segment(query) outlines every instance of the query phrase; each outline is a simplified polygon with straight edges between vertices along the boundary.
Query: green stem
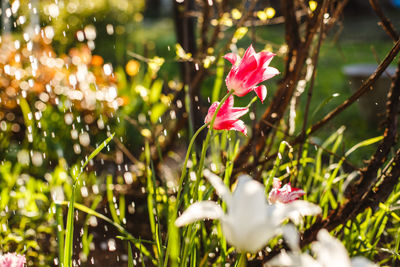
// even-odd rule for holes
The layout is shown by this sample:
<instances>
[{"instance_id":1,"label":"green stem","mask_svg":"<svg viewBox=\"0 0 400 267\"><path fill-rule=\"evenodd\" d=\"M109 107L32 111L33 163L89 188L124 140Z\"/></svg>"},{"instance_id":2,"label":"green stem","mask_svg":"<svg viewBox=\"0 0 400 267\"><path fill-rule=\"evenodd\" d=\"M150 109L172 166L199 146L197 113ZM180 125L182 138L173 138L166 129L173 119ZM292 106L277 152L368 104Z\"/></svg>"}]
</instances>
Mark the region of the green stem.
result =
<instances>
[{"instance_id":1,"label":"green stem","mask_svg":"<svg viewBox=\"0 0 400 267\"><path fill-rule=\"evenodd\" d=\"M247 265L247 257L245 252L243 253L241 253L235 265L235 267L246 267Z\"/></svg>"},{"instance_id":2,"label":"green stem","mask_svg":"<svg viewBox=\"0 0 400 267\"><path fill-rule=\"evenodd\" d=\"M195 199L197 199L198 187L202 174L204 162L207 150L209 141L210 141L211 135L213 128L214 123L218 113L223 104L234 92L235 91L231 90L225 95L221 101L216 109L210 122L210 126L205 140L202 147L201 157L200 158L199 165L196 177L195 192L194 200Z\"/></svg>"},{"instance_id":3,"label":"green stem","mask_svg":"<svg viewBox=\"0 0 400 267\"><path fill-rule=\"evenodd\" d=\"M210 138L213 127L214 122L219 111L223 103L227 100L229 96L233 94L233 91L229 91L224 97L219 104L210 122L205 124L197 130L191 139L188 148L182 170L178 188L177 196L175 204L173 208L173 213L170 219L169 224L168 242L167 249L166 258L171 257L171 266L178 266L179 249L180 245L178 230L174 223L176 219L180 204L181 204L181 195L182 189L185 179L187 172L187 165L191 152L194 142L196 138L201 131L208 126L210 126L207 135L205 142L203 144L202 151L195 188L197 188L202 172L203 165L204 163L205 155ZM195 189L195 199L197 199L197 189ZM181 259L181 262L184 263L186 259Z\"/></svg>"},{"instance_id":4,"label":"green stem","mask_svg":"<svg viewBox=\"0 0 400 267\"><path fill-rule=\"evenodd\" d=\"M258 96L255 96L249 103L246 107L246 108L250 108L250 107L258 98Z\"/></svg>"},{"instance_id":5,"label":"green stem","mask_svg":"<svg viewBox=\"0 0 400 267\"><path fill-rule=\"evenodd\" d=\"M188 161L194 142L196 138L203 129L207 127L211 123L206 123L196 131L196 132L191 139L189 144L188 149L186 154L184 163L182 169L181 176L179 181L179 185L177 195L177 210L179 207L180 199L180 195L181 193L184 180L185 177L187 172L187 165Z\"/></svg>"},{"instance_id":6,"label":"green stem","mask_svg":"<svg viewBox=\"0 0 400 267\"><path fill-rule=\"evenodd\" d=\"M168 230L168 240L167 251L165 255L165 262L163 263L168 263L168 257L171 257L171 266L174 267L178 266L179 248L180 244L178 230L174 223L177 217L178 212L181 202L180 197L181 199L181 194L187 171L187 165L191 152L194 142L199 133L210 124L208 122L198 129L191 139L189 144L182 169L181 176L179 182L178 190L177 195L174 206L172 208L172 215L170 218Z\"/></svg>"}]
</instances>

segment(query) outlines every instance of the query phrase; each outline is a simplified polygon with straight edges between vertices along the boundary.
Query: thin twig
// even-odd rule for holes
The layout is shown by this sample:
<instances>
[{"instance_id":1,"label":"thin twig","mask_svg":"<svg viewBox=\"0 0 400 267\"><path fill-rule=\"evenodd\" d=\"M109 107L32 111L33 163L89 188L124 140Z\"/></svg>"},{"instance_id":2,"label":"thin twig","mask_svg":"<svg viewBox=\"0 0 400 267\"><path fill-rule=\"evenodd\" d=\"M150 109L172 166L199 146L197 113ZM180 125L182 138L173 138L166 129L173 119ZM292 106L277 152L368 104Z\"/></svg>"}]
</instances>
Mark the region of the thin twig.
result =
<instances>
[{"instance_id":1,"label":"thin twig","mask_svg":"<svg viewBox=\"0 0 400 267\"><path fill-rule=\"evenodd\" d=\"M126 147L123 143L121 143L119 139L116 137L114 137L113 140L116 144L119 149L126 155L133 164L136 164L140 162L133 156L133 155Z\"/></svg>"},{"instance_id":2,"label":"thin twig","mask_svg":"<svg viewBox=\"0 0 400 267\"><path fill-rule=\"evenodd\" d=\"M398 39L399 41L399 35L391 22L384 14L377 0L369 0L371 6L377 15L380 19L381 20L380 24L382 27L386 32L392 39L392 40L396 42Z\"/></svg>"},{"instance_id":3,"label":"thin twig","mask_svg":"<svg viewBox=\"0 0 400 267\"><path fill-rule=\"evenodd\" d=\"M324 24L321 20L320 25L320 26L318 42L317 46L314 52L313 58L312 60L313 70L310 83L307 94L307 100L305 108L305 112L304 114L301 135L305 140L306 138L306 129L308 120L308 116L311 102L316 75L317 69L320 50L323 38L324 32ZM299 174L300 170L300 159L302 155L303 146L303 142L301 142L299 146L298 155L297 171L297 175ZM324 1L322 9L322 12L326 12L327 5L328 1ZM324 20L323 16L321 19Z\"/></svg>"},{"instance_id":4,"label":"thin twig","mask_svg":"<svg viewBox=\"0 0 400 267\"><path fill-rule=\"evenodd\" d=\"M210 20L210 11L211 13L210 7L207 0L203 0L202 17L202 21L200 33L201 33L201 49L200 49L204 54L208 46L207 34L209 26Z\"/></svg>"},{"instance_id":5,"label":"thin twig","mask_svg":"<svg viewBox=\"0 0 400 267\"><path fill-rule=\"evenodd\" d=\"M400 50L400 40L394 44L391 50L385 58L379 65L373 74L371 74L368 78L357 91L344 102L328 114L322 119L318 122L311 126L309 134L312 134L326 124L330 120L335 117L358 99L368 91L373 89L372 86L375 82L381 75L386 69L393 60L396 57ZM300 136L295 139L294 143L298 142L303 138Z\"/></svg>"}]
</instances>

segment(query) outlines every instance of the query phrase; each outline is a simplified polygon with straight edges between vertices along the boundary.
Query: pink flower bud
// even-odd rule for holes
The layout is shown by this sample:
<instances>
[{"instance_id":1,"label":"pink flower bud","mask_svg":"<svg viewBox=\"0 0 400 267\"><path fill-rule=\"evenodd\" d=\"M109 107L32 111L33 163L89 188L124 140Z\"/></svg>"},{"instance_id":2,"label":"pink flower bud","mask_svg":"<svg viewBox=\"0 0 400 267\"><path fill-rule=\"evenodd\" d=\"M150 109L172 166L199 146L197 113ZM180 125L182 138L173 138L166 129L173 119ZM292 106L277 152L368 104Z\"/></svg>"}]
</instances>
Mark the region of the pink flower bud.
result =
<instances>
[{"instance_id":1,"label":"pink flower bud","mask_svg":"<svg viewBox=\"0 0 400 267\"><path fill-rule=\"evenodd\" d=\"M298 199L306 193L301 189L291 187L290 183L287 184L282 187L281 186L281 182L278 178L274 178L273 184L273 188L270 192L269 195L269 199L270 203L274 203L278 202L283 203L289 203Z\"/></svg>"}]
</instances>

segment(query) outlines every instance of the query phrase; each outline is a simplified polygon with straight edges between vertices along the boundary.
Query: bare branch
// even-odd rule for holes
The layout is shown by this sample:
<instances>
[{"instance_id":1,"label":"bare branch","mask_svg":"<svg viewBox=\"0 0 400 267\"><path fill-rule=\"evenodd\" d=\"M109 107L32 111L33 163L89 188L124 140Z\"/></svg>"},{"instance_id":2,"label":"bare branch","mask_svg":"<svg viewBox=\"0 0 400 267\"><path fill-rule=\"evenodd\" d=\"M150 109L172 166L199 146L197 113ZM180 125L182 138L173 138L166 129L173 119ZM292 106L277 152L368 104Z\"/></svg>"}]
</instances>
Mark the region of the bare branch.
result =
<instances>
[{"instance_id":1,"label":"bare branch","mask_svg":"<svg viewBox=\"0 0 400 267\"><path fill-rule=\"evenodd\" d=\"M329 121L340 113L345 109L352 104L363 95L370 90L373 90L373 85L376 81L386 69L400 51L400 40L395 43L395 44L387 55L377 68L374 73L370 75L370 76L356 92L344 102L328 114L322 119L311 127L310 134L314 133L315 131L319 129L323 126ZM298 143L301 138L300 136L295 139L294 143Z\"/></svg>"},{"instance_id":2,"label":"bare branch","mask_svg":"<svg viewBox=\"0 0 400 267\"><path fill-rule=\"evenodd\" d=\"M377 15L380 19L381 20L380 24L382 27L391 38L395 41L399 40L399 35L391 22L384 14L377 0L369 0L370 4Z\"/></svg>"}]
</instances>

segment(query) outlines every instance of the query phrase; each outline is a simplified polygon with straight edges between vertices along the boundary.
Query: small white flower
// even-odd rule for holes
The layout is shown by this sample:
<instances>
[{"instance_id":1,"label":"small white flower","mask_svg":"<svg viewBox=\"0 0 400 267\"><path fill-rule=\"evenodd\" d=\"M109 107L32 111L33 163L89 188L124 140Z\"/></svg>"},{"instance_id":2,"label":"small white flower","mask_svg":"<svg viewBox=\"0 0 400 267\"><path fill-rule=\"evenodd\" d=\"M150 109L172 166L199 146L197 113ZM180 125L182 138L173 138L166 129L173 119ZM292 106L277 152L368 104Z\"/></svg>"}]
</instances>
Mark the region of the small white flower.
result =
<instances>
[{"instance_id":1,"label":"small white flower","mask_svg":"<svg viewBox=\"0 0 400 267\"><path fill-rule=\"evenodd\" d=\"M226 202L228 209L226 215L217 203L210 201L203 201L192 204L175 222L176 226L180 227L202 219L219 219L221 222L222 230L227 241L236 248L239 252L256 252L264 247L271 238L281 233L281 225L284 220L290 219L295 223L300 223L302 216L315 215L321 212L320 206L304 201L298 200L287 204L279 203L269 205L266 199L264 186L247 175L242 175L239 177L237 187L232 195L230 191L219 177L205 169L204 175L210 182L215 189L217 194Z\"/></svg>"},{"instance_id":2,"label":"small white flower","mask_svg":"<svg viewBox=\"0 0 400 267\"><path fill-rule=\"evenodd\" d=\"M350 259L346 250L340 241L330 235L328 231L325 229L320 230L317 236L317 241L310 246L316 256L316 260L308 254L302 254L298 245L298 234L294 227L286 227L283 231L284 236L288 243L291 249L291 252L282 252L267 263L266 266L271 267L339 267L377 267L377 265L363 257L355 257Z\"/></svg>"}]
</instances>

